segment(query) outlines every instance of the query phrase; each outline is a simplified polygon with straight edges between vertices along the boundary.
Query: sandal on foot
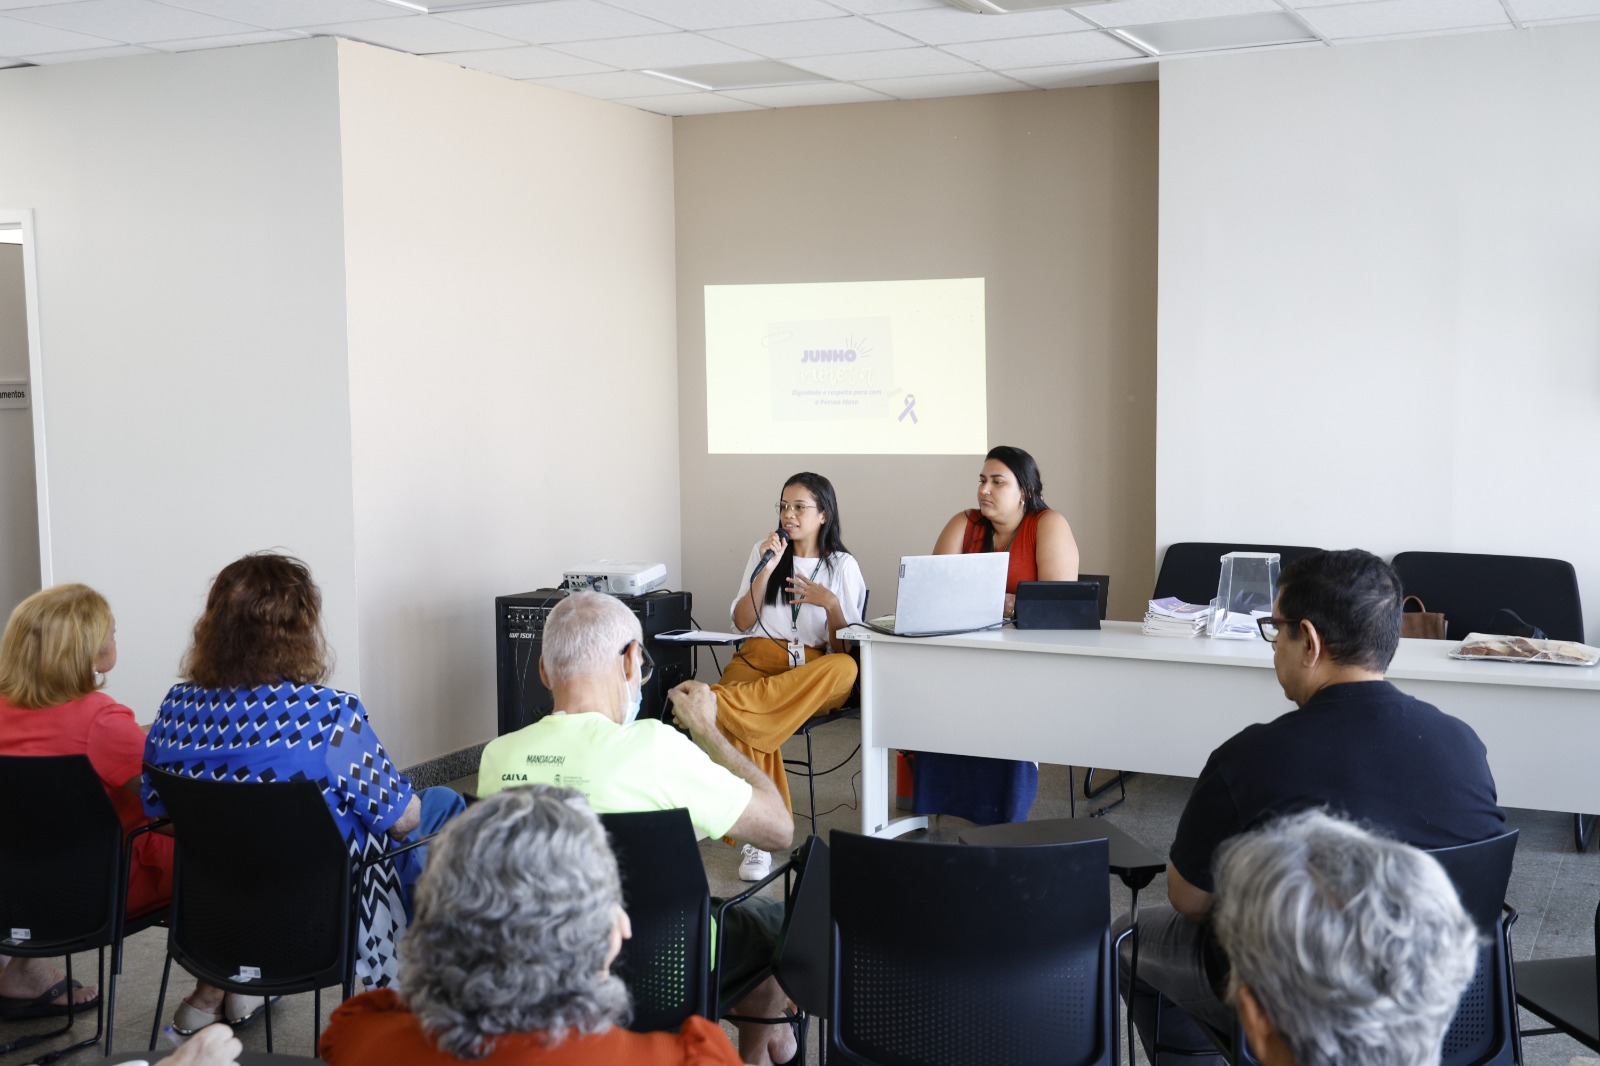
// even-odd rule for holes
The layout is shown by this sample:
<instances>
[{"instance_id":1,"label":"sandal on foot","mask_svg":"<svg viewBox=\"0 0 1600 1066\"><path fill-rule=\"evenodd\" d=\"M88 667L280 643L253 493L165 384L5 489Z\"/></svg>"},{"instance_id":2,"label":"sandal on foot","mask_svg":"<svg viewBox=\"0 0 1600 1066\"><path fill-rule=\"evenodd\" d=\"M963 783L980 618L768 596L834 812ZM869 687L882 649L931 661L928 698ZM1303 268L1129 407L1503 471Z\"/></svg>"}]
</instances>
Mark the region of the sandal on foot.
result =
<instances>
[{"instance_id":1,"label":"sandal on foot","mask_svg":"<svg viewBox=\"0 0 1600 1066\"><path fill-rule=\"evenodd\" d=\"M8 1020L22 1020L38 1018L65 1016L70 1012L93 1011L99 1003L99 995L84 1002L56 1004L54 1000L64 995L70 997L71 993L83 987L80 981L61 978L38 996L31 999L16 997L0 997L0 1016Z\"/></svg>"},{"instance_id":2,"label":"sandal on foot","mask_svg":"<svg viewBox=\"0 0 1600 1066\"><path fill-rule=\"evenodd\" d=\"M226 993L222 1014L229 1024L236 1029L246 1026L265 1010L273 1002L277 1002L282 996L274 996L269 1000L262 997L231 993Z\"/></svg>"},{"instance_id":3,"label":"sandal on foot","mask_svg":"<svg viewBox=\"0 0 1600 1066\"><path fill-rule=\"evenodd\" d=\"M806 1040L806 1032L807 1028L805 1016L791 1009L785 1008L784 1013L795 1036L796 1046L794 1054L782 1063L774 1062L774 1066L805 1066Z\"/></svg>"},{"instance_id":4,"label":"sandal on foot","mask_svg":"<svg viewBox=\"0 0 1600 1066\"><path fill-rule=\"evenodd\" d=\"M172 1024L173 1031L179 1035L187 1037L210 1025L223 1021L222 1011L211 1012L195 1007L186 999L179 1002Z\"/></svg>"}]
</instances>

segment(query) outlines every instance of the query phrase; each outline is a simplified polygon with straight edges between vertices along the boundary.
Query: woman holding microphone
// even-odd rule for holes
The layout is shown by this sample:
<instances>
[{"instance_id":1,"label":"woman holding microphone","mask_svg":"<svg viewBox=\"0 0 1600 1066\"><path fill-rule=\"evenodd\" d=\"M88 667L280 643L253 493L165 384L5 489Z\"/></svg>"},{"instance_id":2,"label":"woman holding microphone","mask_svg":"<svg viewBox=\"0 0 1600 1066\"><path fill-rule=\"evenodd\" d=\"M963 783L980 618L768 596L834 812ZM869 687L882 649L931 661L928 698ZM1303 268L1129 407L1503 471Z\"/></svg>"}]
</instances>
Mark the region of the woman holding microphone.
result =
<instances>
[{"instance_id":1,"label":"woman holding microphone","mask_svg":"<svg viewBox=\"0 0 1600 1066\"><path fill-rule=\"evenodd\" d=\"M780 745L812 716L842 707L855 681L858 668L835 635L841 628L860 622L867 591L859 566L843 545L835 490L826 477L803 471L788 478L776 507L779 528L752 548L730 611L737 631L750 634L715 686L719 725L732 744L767 774L792 808ZM770 854L746 844L738 875L745 880L759 880L770 871Z\"/></svg>"}]
</instances>

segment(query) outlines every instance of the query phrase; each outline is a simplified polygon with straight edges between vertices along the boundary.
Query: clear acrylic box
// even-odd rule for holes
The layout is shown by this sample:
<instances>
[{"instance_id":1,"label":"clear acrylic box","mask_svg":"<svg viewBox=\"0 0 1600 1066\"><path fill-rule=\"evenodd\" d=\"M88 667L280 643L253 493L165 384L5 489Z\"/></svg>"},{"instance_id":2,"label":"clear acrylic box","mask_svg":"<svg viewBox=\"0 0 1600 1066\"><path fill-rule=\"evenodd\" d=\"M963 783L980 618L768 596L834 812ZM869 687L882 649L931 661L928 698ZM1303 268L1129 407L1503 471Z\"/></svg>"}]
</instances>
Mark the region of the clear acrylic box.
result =
<instances>
[{"instance_id":1,"label":"clear acrylic box","mask_svg":"<svg viewBox=\"0 0 1600 1066\"><path fill-rule=\"evenodd\" d=\"M1218 591L1209 631L1209 636L1236 639L1260 639L1255 616L1270 613L1275 597L1281 557L1278 553L1248 552L1231 552L1222 556Z\"/></svg>"}]
</instances>

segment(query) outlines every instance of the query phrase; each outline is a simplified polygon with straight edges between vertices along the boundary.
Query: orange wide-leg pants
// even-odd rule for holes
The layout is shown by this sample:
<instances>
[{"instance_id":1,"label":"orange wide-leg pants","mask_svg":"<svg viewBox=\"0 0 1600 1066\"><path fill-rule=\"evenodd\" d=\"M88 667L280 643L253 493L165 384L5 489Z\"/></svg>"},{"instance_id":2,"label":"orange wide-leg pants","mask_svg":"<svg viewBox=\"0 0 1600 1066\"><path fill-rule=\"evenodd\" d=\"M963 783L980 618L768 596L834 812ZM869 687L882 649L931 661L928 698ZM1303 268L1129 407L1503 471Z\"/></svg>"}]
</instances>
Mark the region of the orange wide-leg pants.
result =
<instances>
[{"instance_id":1,"label":"orange wide-leg pants","mask_svg":"<svg viewBox=\"0 0 1600 1066\"><path fill-rule=\"evenodd\" d=\"M806 648L807 663L791 669L785 644L766 638L747 639L713 688L718 700L718 724L731 743L769 776L792 811L792 804L780 746L812 716L837 709L844 704L856 680L858 668L854 658L845 654L826 654L817 648Z\"/></svg>"}]
</instances>

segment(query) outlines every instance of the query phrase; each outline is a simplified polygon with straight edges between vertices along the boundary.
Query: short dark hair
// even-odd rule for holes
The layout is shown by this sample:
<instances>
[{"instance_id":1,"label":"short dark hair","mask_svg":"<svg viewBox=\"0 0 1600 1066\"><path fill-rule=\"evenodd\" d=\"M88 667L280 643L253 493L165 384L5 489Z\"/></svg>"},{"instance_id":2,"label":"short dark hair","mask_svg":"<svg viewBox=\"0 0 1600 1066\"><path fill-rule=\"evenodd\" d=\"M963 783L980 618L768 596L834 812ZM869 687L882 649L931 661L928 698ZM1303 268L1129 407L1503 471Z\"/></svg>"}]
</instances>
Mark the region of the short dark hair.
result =
<instances>
[{"instance_id":1,"label":"short dark hair","mask_svg":"<svg viewBox=\"0 0 1600 1066\"><path fill-rule=\"evenodd\" d=\"M1316 627L1334 663L1385 671L1398 646L1403 602L1402 582L1394 569L1379 556L1359 549L1332 551L1313 551L1282 570L1278 583L1278 611L1290 624L1308 620Z\"/></svg>"},{"instance_id":2,"label":"short dark hair","mask_svg":"<svg viewBox=\"0 0 1600 1066\"><path fill-rule=\"evenodd\" d=\"M240 688L284 682L315 683L325 680L331 663L320 623L321 595L305 564L296 558L269 552L250 554L226 566L215 578L203 614L194 626L193 641L181 667L187 680L205 688Z\"/></svg>"}]
</instances>

